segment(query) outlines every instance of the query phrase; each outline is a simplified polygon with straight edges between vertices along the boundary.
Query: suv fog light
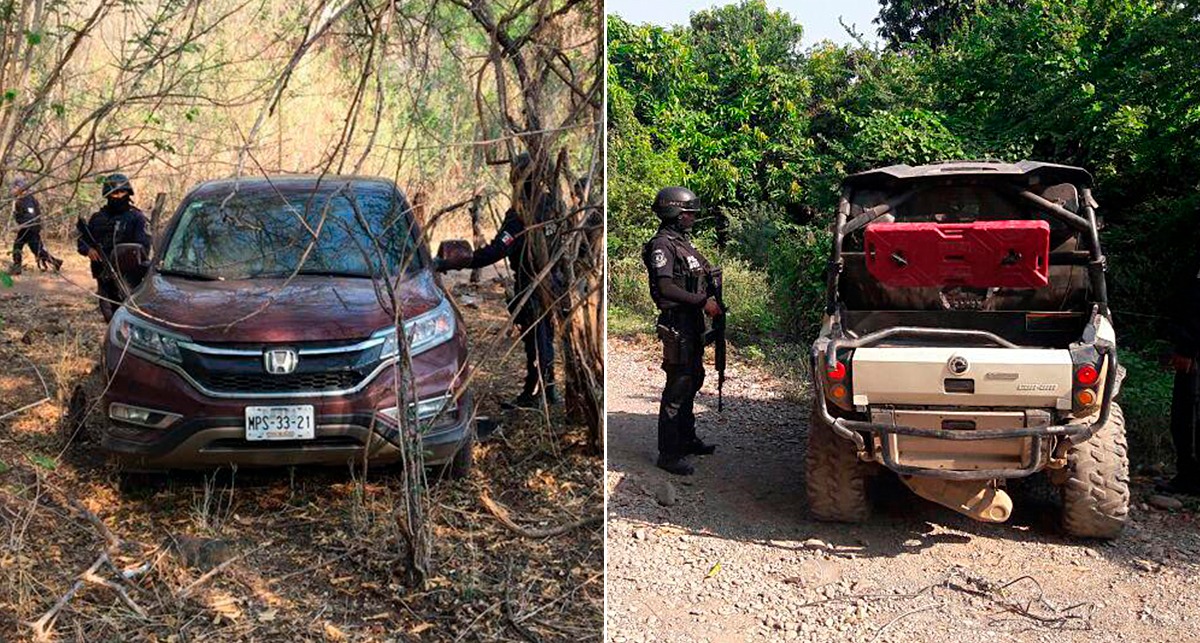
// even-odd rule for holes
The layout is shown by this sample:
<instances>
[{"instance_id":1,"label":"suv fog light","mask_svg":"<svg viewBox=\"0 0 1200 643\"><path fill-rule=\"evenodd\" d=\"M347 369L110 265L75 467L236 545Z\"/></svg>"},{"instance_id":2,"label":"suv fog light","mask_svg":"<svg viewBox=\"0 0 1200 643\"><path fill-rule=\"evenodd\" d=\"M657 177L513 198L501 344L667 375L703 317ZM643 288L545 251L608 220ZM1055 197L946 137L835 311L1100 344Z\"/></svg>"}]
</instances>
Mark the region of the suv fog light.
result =
<instances>
[{"instance_id":1,"label":"suv fog light","mask_svg":"<svg viewBox=\"0 0 1200 643\"><path fill-rule=\"evenodd\" d=\"M409 409L409 417L418 420L425 420L437 417L440 414L453 402L453 396L449 394L435 398L421 400L414 404L410 404Z\"/></svg>"},{"instance_id":2,"label":"suv fog light","mask_svg":"<svg viewBox=\"0 0 1200 643\"><path fill-rule=\"evenodd\" d=\"M166 428L178 421L182 416L172 413L118 403L112 403L109 408L109 415L110 419L151 428Z\"/></svg>"},{"instance_id":3,"label":"suv fog light","mask_svg":"<svg viewBox=\"0 0 1200 643\"><path fill-rule=\"evenodd\" d=\"M421 429L437 428L451 424L457 420L457 409L454 405L454 395L448 394L442 396L421 400L408 406L408 420L421 422ZM379 414L394 422L399 422L399 407L389 407L380 410Z\"/></svg>"}]
</instances>

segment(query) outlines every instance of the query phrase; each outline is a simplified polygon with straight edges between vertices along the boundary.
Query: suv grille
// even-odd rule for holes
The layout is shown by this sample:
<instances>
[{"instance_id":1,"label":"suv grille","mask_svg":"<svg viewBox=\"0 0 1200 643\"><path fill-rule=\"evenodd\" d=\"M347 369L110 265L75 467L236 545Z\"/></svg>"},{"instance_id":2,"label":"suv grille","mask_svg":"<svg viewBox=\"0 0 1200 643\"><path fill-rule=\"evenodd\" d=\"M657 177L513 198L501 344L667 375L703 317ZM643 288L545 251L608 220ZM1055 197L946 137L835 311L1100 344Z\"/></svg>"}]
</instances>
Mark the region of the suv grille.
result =
<instances>
[{"instance_id":1,"label":"suv grille","mask_svg":"<svg viewBox=\"0 0 1200 643\"><path fill-rule=\"evenodd\" d=\"M248 374L210 374L203 383L206 387L217 391L235 393L296 392L325 392L349 389L358 384L361 378L356 372L320 372L288 375Z\"/></svg>"},{"instance_id":2,"label":"suv grille","mask_svg":"<svg viewBox=\"0 0 1200 643\"><path fill-rule=\"evenodd\" d=\"M320 346L306 345L302 349L323 349L329 352L301 354L293 373L276 375L265 372L262 353L276 346L260 346L256 348L241 348L242 354L215 353L207 347L181 348L183 369L202 387L217 394L318 394L351 389L361 384L379 366L381 346L377 344L363 349L360 341L352 345L332 343ZM213 347L228 350L227 346Z\"/></svg>"}]
</instances>

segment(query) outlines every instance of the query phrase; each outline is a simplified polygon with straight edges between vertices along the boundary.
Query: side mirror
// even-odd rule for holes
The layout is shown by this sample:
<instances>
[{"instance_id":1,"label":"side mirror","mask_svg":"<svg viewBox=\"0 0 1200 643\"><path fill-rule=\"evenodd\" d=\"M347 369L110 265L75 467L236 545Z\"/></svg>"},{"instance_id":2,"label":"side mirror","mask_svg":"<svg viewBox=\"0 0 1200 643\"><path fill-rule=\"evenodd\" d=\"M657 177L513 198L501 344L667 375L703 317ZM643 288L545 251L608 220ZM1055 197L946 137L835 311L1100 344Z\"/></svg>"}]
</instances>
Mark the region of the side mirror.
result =
<instances>
[{"instance_id":1,"label":"side mirror","mask_svg":"<svg viewBox=\"0 0 1200 643\"><path fill-rule=\"evenodd\" d=\"M473 254L473 249L471 244L464 240L455 239L444 241L438 246L437 257L446 269L457 269L464 268L470 265Z\"/></svg>"},{"instance_id":2,"label":"side mirror","mask_svg":"<svg viewBox=\"0 0 1200 643\"><path fill-rule=\"evenodd\" d=\"M131 274L143 270L148 261L148 257L144 247L142 245L134 243L116 244L113 253L114 263L119 272L123 274Z\"/></svg>"},{"instance_id":3,"label":"side mirror","mask_svg":"<svg viewBox=\"0 0 1200 643\"><path fill-rule=\"evenodd\" d=\"M134 243L116 244L113 251L113 262L120 278L130 290L138 288L148 271L149 258L145 248L139 244Z\"/></svg>"}]
</instances>

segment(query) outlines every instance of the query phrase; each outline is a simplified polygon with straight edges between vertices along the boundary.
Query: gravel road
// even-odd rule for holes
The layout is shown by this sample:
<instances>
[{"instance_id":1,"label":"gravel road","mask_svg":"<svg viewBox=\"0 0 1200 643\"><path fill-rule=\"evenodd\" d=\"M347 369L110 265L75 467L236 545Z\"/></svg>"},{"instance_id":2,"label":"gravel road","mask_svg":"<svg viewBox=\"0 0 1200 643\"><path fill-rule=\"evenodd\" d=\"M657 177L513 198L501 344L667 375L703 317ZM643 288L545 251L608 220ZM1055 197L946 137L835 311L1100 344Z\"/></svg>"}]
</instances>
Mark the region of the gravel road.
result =
<instances>
[{"instance_id":1,"label":"gravel road","mask_svg":"<svg viewBox=\"0 0 1200 643\"><path fill-rule=\"evenodd\" d=\"M613 643L663 641L1138 641L1200 641L1200 542L1194 504L1172 513L1144 505L1151 492L1146 480L1136 480L1135 510L1124 538L1110 544L1065 537L1057 527L1057 509L1046 493L1014 491L1014 519L1003 525L979 524L919 498L904 489L886 485L870 522L856 527L818 523L807 513L802 468L806 426L805 399L797 386L768 371L732 361L725 393L725 418L716 414L715 378L710 374L697 406L700 437L720 445L716 454L699 460L693 478L672 477L654 467L656 403L664 378L658 367L657 347L648 337L610 338L607 367L608 432L607 637Z\"/></svg>"}]
</instances>

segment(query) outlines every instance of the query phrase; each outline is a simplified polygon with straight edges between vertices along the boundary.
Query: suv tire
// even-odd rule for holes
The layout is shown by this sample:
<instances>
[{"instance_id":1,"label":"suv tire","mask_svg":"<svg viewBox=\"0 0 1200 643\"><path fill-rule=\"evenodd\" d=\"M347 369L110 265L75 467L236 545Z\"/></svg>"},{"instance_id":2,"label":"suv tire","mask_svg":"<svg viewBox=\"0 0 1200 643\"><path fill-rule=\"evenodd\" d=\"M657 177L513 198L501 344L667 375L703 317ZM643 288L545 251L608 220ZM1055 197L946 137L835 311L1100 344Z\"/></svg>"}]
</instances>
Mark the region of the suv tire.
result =
<instances>
[{"instance_id":1,"label":"suv tire","mask_svg":"<svg viewBox=\"0 0 1200 643\"><path fill-rule=\"evenodd\" d=\"M475 439L473 428L460 444L453 457L449 462L441 466L437 473L437 479L453 481L463 479L469 476L473 468Z\"/></svg>"},{"instance_id":2,"label":"suv tire","mask_svg":"<svg viewBox=\"0 0 1200 643\"><path fill-rule=\"evenodd\" d=\"M835 522L857 523L865 521L870 513L867 485L870 472L869 465L860 461L851 443L835 434L833 430L822 418L816 406L824 401L815 401L809 425L805 469L807 495L810 511L817 520Z\"/></svg>"},{"instance_id":3,"label":"suv tire","mask_svg":"<svg viewBox=\"0 0 1200 643\"><path fill-rule=\"evenodd\" d=\"M1129 468L1123 411L1114 401L1108 421L1088 441L1072 446L1066 454L1067 464L1060 476L1064 480L1061 490L1063 501L1063 527L1068 534L1080 537L1111 539L1120 535L1126 524L1130 502L1129 479Z\"/></svg>"}]
</instances>

